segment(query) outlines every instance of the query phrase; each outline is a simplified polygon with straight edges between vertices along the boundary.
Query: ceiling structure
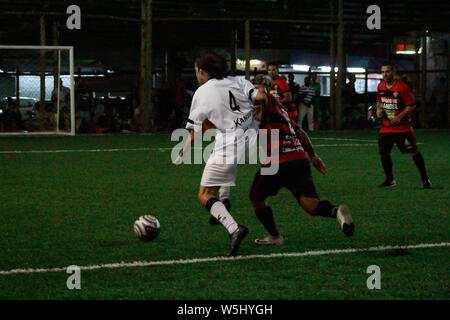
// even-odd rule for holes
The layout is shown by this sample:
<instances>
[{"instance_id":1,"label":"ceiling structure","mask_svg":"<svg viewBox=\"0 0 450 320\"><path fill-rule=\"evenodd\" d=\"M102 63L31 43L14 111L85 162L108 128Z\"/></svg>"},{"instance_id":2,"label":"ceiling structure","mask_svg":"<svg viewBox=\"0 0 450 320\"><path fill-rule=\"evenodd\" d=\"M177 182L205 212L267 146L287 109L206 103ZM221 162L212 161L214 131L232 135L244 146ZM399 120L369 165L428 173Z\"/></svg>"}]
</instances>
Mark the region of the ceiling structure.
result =
<instances>
[{"instance_id":1,"label":"ceiling structure","mask_svg":"<svg viewBox=\"0 0 450 320\"><path fill-rule=\"evenodd\" d=\"M231 48L232 29L237 29L238 48L244 48L244 19L251 19L251 49L283 49L314 53L329 53L330 11L330 0L214 0L153 0L153 43L154 54L168 48L183 50L190 48ZM139 53L140 44L141 4L140 0L78 1L57 0L0 0L0 44L31 45L40 45L39 17L42 13L46 14L46 40L49 45L53 44L53 23L57 23L59 32L58 45L73 45L79 50L95 48L134 49ZM344 0L344 41L345 51L357 55L384 55L394 36L406 36L411 32L448 32L449 1L430 0L392 1L368 1ZM67 7L75 3L81 8L81 30L70 30L66 29ZM369 16L366 12L368 5L377 4L381 9L381 30L369 30L366 26L366 21ZM337 12L337 0L334 5Z\"/></svg>"}]
</instances>

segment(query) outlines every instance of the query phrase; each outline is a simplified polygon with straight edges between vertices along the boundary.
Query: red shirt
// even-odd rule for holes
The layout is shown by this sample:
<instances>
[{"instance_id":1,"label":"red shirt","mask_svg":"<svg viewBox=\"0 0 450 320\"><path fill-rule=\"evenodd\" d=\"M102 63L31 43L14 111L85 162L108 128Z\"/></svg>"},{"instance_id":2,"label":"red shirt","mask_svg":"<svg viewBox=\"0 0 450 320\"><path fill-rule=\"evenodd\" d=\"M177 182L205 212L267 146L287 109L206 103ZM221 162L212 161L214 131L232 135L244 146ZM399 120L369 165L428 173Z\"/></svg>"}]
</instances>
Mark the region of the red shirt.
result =
<instances>
[{"instance_id":1,"label":"red shirt","mask_svg":"<svg viewBox=\"0 0 450 320\"><path fill-rule=\"evenodd\" d=\"M260 129L267 129L267 161L266 165L277 162L282 163L299 159L310 158L304 150L296 134L297 123L291 119L287 110L278 103L274 96L269 93L268 98L269 102L268 107L268 113L260 124ZM279 130L279 137L278 141L271 141L271 130ZM276 158L277 157L271 158L273 148L278 148L278 162Z\"/></svg>"},{"instance_id":2,"label":"red shirt","mask_svg":"<svg viewBox=\"0 0 450 320\"><path fill-rule=\"evenodd\" d=\"M288 93L290 93L290 89L289 85L287 81L284 77L279 76L277 79L271 81L272 85L269 92L271 94L275 97L280 98L283 94ZM286 103L288 104L284 104L284 106L288 111L290 118L295 122L297 118L298 114L296 106L294 103Z\"/></svg>"},{"instance_id":3,"label":"red shirt","mask_svg":"<svg viewBox=\"0 0 450 320\"><path fill-rule=\"evenodd\" d=\"M383 118L380 130L380 133L387 132L409 132L413 130L410 117L409 115L403 117L400 123L394 125L390 122L392 118L404 111L405 108L415 104L415 100L410 88L410 87L398 79L391 88L387 89L385 80L379 83L378 88L377 100L383 109Z\"/></svg>"}]
</instances>

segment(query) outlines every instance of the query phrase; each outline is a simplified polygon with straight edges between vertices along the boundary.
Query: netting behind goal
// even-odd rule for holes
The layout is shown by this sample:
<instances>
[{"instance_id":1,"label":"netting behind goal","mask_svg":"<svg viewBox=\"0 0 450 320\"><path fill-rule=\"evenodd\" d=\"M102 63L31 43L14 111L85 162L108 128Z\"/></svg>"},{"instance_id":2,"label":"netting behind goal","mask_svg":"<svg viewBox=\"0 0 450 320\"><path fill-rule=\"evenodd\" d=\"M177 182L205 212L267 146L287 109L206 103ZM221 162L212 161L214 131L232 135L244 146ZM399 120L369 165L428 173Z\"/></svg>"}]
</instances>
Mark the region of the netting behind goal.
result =
<instances>
[{"instance_id":1,"label":"netting behind goal","mask_svg":"<svg viewBox=\"0 0 450 320\"><path fill-rule=\"evenodd\" d=\"M73 47L44 46L0 46L0 135L47 134L75 134L75 109L73 67Z\"/></svg>"}]
</instances>

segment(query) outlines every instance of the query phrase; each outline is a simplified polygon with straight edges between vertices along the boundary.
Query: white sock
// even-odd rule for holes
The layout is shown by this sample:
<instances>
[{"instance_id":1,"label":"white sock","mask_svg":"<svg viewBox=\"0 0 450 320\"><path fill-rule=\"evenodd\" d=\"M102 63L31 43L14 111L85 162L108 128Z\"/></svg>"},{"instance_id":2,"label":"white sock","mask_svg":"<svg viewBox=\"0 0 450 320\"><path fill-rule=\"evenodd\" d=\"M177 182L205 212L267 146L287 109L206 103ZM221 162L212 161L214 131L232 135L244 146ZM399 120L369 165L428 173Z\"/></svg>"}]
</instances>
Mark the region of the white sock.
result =
<instances>
[{"instance_id":1,"label":"white sock","mask_svg":"<svg viewBox=\"0 0 450 320\"><path fill-rule=\"evenodd\" d=\"M225 199L230 199L231 187L227 186L223 186L219 188L219 200L222 201Z\"/></svg>"},{"instance_id":2,"label":"white sock","mask_svg":"<svg viewBox=\"0 0 450 320\"><path fill-rule=\"evenodd\" d=\"M238 229L238 225L237 223L227 210L223 203L219 201L216 201L212 206L210 210L211 215L215 217L227 230L230 235Z\"/></svg>"}]
</instances>

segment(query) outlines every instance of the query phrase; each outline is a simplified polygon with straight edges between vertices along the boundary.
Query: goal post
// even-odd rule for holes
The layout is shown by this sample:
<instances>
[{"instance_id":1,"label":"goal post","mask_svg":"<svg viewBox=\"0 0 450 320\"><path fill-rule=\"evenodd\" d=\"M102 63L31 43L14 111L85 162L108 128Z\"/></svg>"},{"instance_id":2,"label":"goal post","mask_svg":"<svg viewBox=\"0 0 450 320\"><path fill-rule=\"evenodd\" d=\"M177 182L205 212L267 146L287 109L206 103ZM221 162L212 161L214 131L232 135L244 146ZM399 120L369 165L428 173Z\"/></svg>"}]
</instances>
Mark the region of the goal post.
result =
<instances>
[{"instance_id":1,"label":"goal post","mask_svg":"<svg viewBox=\"0 0 450 320\"><path fill-rule=\"evenodd\" d=\"M72 46L33 46L11 45L0 45L0 135L50 135L54 134L61 135L75 135L76 122L75 115L74 49ZM40 98L45 97L44 101Z\"/></svg>"}]
</instances>

